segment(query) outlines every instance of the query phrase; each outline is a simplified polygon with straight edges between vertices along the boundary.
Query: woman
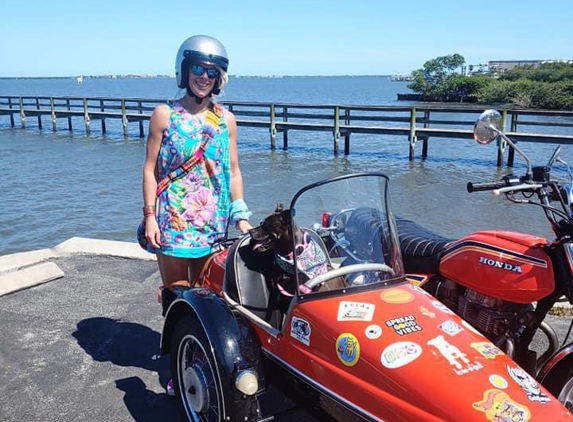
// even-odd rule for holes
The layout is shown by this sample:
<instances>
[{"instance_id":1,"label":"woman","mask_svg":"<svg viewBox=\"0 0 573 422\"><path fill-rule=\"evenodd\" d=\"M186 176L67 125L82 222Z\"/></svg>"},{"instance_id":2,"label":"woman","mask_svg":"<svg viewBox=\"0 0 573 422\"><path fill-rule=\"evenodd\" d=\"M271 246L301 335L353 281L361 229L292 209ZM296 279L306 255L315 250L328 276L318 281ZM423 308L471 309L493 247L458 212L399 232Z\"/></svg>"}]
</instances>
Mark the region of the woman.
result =
<instances>
[{"instance_id":1,"label":"woman","mask_svg":"<svg viewBox=\"0 0 573 422\"><path fill-rule=\"evenodd\" d=\"M243 183L237 155L237 125L233 114L214 102L211 95L218 95L227 82L228 59L225 48L220 42L209 36L198 35L188 38L179 49L176 60L176 74L178 87L186 89L185 96L174 102L172 106L162 105L155 108L150 121L146 160L143 169L143 188L145 233L140 233L140 238L149 252L156 253L163 286L176 285L191 287L196 286L198 275L212 252L213 243L226 236L229 223L245 234L251 227L248 221L250 213L243 199ZM181 165L196 157L187 173L181 171ZM173 180L169 179L168 175L175 171L180 177Z\"/></svg>"}]
</instances>

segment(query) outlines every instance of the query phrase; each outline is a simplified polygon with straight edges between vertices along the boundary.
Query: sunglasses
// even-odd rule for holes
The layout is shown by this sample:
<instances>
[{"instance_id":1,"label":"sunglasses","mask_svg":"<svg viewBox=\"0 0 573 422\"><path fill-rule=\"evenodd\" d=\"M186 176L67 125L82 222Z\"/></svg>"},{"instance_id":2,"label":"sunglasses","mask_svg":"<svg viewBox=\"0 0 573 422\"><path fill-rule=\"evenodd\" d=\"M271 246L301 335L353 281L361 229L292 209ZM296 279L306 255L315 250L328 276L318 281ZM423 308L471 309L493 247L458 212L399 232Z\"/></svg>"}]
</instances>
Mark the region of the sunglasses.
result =
<instances>
[{"instance_id":1,"label":"sunglasses","mask_svg":"<svg viewBox=\"0 0 573 422\"><path fill-rule=\"evenodd\" d=\"M202 76L206 71L208 79L217 79L219 76L219 70L215 68L206 68L201 65L197 64L193 64L190 68L191 71L193 75L198 76Z\"/></svg>"}]
</instances>

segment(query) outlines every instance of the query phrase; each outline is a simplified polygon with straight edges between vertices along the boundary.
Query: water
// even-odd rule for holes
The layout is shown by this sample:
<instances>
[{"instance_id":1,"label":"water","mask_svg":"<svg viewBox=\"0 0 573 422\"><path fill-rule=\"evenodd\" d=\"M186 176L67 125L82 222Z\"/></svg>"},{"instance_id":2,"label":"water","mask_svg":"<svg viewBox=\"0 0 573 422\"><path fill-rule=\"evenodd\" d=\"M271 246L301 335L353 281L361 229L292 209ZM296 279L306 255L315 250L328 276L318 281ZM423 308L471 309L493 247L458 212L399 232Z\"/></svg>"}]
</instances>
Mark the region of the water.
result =
<instances>
[{"instance_id":1,"label":"water","mask_svg":"<svg viewBox=\"0 0 573 422\"><path fill-rule=\"evenodd\" d=\"M245 187L245 197L254 214L253 223L257 222L274 209L278 200L288 205L293 194L305 184L338 174L363 171L380 171L390 176L394 207L397 214L413 219L446 236L455 238L479 229L511 229L550 237L550 230L542 212L531 206L513 205L488 193L468 194L465 189L467 181L495 181L512 169L496 168L496 146L480 146L469 140L430 139L428 160L409 162L407 137L351 135L351 155L333 158L331 133L289 132L289 151L269 150L269 130L240 127L238 140L240 161ZM138 138L137 124L130 124L130 139L124 140L120 127L108 124L108 134L102 135L96 122L87 136L79 119L71 134L64 119L59 122L57 132L52 132L50 121L44 121L44 131L39 131L36 118L29 118L27 130L10 127L8 116L0 116L0 162L4 171L4 184L0 194L0 255L54 246L74 236L135 242L135 229L141 218L141 172L145 151L145 141ZM222 99L230 100L290 102L329 104L397 105L396 92L407 92L406 83L390 82L387 77L299 77L295 78L232 78ZM173 99L179 95L173 78L158 79L87 79L79 86L74 79L0 80L0 95L54 95L158 98ZM535 163L545 163L551 154L554 145L522 144ZM562 154L565 160L573 162L573 148L565 145ZM514 173L523 174L524 166L517 157ZM422 147L418 144L416 152L419 158ZM555 174L563 179L565 173L561 171Z\"/></svg>"}]
</instances>

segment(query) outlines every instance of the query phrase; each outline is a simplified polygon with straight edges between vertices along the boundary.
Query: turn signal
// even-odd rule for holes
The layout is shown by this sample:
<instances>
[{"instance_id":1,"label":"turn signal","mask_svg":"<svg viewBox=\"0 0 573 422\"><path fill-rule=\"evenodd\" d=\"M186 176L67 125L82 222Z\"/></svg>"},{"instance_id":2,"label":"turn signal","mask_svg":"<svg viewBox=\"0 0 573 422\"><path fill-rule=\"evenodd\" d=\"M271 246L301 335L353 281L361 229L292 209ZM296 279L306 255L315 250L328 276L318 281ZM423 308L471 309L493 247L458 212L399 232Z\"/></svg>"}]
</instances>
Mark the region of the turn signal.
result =
<instances>
[{"instance_id":1,"label":"turn signal","mask_svg":"<svg viewBox=\"0 0 573 422\"><path fill-rule=\"evenodd\" d=\"M241 371L236 377L235 382L235 387L241 392L246 395L250 396L255 394L258 390L258 379L256 373L251 369Z\"/></svg>"}]
</instances>

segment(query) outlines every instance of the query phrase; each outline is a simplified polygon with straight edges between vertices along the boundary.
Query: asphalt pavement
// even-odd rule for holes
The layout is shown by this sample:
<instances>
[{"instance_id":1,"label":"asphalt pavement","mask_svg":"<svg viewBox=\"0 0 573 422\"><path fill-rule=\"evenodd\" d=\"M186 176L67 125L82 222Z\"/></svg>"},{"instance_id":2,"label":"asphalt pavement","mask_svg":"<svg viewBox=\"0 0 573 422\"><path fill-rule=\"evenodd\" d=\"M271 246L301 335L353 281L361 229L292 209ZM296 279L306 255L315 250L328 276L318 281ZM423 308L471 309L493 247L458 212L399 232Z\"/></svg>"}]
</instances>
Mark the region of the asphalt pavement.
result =
<instances>
[{"instance_id":1,"label":"asphalt pavement","mask_svg":"<svg viewBox=\"0 0 573 422\"><path fill-rule=\"evenodd\" d=\"M161 284L156 262L147 255L139 255L136 245L113 242L93 243L71 242L64 247L0 257L0 284L17 286L0 297L0 422L44 422L67 421L96 422L167 422L180 420L175 400L166 394L165 387L169 378L169 357L159 357L159 344L163 321L160 306L157 302L157 287ZM292 403L272 390L262 398L264 414L286 411L274 421L312 422L316 420L300 409L292 409ZM571 318L552 317L551 321L562 340Z\"/></svg>"}]
</instances>

